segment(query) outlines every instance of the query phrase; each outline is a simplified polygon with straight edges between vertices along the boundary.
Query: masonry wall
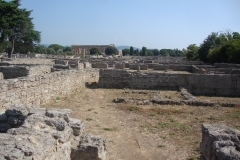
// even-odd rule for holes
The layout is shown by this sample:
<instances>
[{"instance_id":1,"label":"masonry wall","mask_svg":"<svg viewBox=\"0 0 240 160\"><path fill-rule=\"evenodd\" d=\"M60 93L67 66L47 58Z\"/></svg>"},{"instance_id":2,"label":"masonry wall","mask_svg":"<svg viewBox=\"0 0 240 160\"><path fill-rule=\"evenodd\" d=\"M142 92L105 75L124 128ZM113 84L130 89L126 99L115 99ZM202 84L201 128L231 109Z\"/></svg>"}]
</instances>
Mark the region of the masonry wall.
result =
<instances>
[{"instance_id":1,"label":"masonry wall","mask_svg":"<svg viewBox=\"0 0 240 160\"><path fill-rule=\"evenodd\" d=\"M5 79L9 79L13 78L22 77L28 76L29 72L26 67L22 66L1 66L0 68L0 72L2 72L4 76Z\"/></svg>"},{"instance_id":2,"label":"masonry wall","mask_svg":"<svg viewBox=\"0 0 240 160\"><path fill-rule=\"evenodd\" d=\"M158 89L175 90L180 87L184 87L188 89L192 93L196 95L208 95L229 96L240 96L240 75L227 75L221 74L223 75L191 74L173 74L169 72L163 73L150 72L146 73L132 72L128 72L125 70L121 70L101 69L99 75L100 76L99 80L98 87L107 88L122 88L145 89Z\"/></svg>"},{"instance_id":3,"label":"masonry wall","mask_svg":"<svg viewBox=\"0 0 240 160\"><path fill-rule=\"evenodd\" d=\"M12 61L2 62L0 63L4 63L17 64L42 64L40 65L45 64L54 64L54 59L50 59L36 58L19 58L15 59L12 59Z\"/></svg>"},{"instance_id":4,"label":"masonry wall","mask_svg":"<svg viewBox=\"0 0 240 160\"><path fill-rule=\"evenodd\" d=\"M92 68L108 68L108 64L106 63L92 63Z\"/></svg>"},{"instance_id":5,"label":"masonry wall","mask_svg":"<svg viewBox=\"0 0 240 160\"><path fill-rule=\"evenodd\" d=\"M21 77L32 76L44 74L52 72L51 71L51 66L49 65L35 65L27 66L23 65L17 66L14 65L10 66L0 66L0 72L2 72L6 80L7 79L16 78Z\"/></svg>"},{"instance_id":6,"label":"masonry wall","mask_svg":"<svg viewBox=\"0 0 240 160\"><path fill-rule=\"evenodd\" d=\"M90 69L88 70L70 70L55 72L48 74L40 75L36 76L19 78L6 80L0 80L0 107L8 108L12 104L40 104L48 102L49 100L58 96L64 95L70 93L74 90L84 87L86 82L97 82L99 77L99 70Z\"/></svg>"},{"instance_id":7,"label":"masonry wall","mask_svg":"<svg viewBox=\"0 0 240 160\"><path fill-rule=\"evenodd\" d=\"M129 69L132 70L138 70L138 69L140 65L140 70L148 70L148 65L144 64L129 64Z\"/></svg>"}]
</instances>

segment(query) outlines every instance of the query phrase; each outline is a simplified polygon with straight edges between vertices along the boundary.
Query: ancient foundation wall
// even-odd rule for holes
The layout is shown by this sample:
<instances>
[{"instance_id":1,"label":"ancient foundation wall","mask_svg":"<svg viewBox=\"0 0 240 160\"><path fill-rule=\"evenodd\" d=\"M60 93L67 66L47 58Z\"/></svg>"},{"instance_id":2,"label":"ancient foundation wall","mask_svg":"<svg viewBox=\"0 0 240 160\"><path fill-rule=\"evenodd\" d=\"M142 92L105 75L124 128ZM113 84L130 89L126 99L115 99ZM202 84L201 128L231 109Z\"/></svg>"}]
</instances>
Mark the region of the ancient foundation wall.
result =
<instances>
[{"instance_id":1,"label":"ancient foundation wall","mask_svg":"<svg viewBox=\"0 0 240 160\"><path fill-rule=\"evenodd\" d=\"M34 58L18 58L16 59L12 59L11 61L7 61L6 63L15 64L42 64L40 65L45 64L54 64L54 59L50 59ZM3 62L2 62L0 63L5 63Z\"/></svg>"},{"instance_id":2,"label":"ancient foundation wall","mask_svg":"<svg viewBox=\"0 0 240 160\"><path fill-rule=\"evenodd\" d=\"M158 64L156 65L154 65L153 68L155 70L168 70L169 68L169 66L168 65Z\"/></svg>"},{"instance_id":3,"label":"ancient foundation wall","mask_svg":"<svg viewBox=\"0 0 240 160\"><path fill-rule=\"evenodd\" d=\"M0 107L4 107L7 108L13 104L20 104L18 103L27 104L40 104L48 102L49 100L58 96L64 95L70 93L74 90L81 89L79 88L84 87L86 82L97 82L99 77L99 71L94 69L85 69L83 70L68 70L55 72L48 74L41 75L29 77L17 78L16 79L0 80Z\"/></svg>"},{"instance_id":4,"label":"ancient foundation wall","mask_svg":"<svg viewBox=\"0 0 240 160\"><path fill-rule=\"evenodd\" d=\"M138 70L138 69L140 65L140 70L148 70L148 65L144 64L129 64L129 69L132 70Z\"/></svg>"},{"instance_id":5,"label":"ancient foundation wall","mask_svg":"<svg viewBox=\"0 0 240 160\"><path fill-rule=\"evenodd\" d=\"M51 66L49 65L39 65L23 66L15 66L11 65L13 66L0 66L0 72L2 72L6 80L7 79L22 77L31 76L39 75L52 72L51 71Z\"/></svg>"},{"instance_id":6,"label":"ancient foundation wall","mask_svg":"<svg viewBox=\"0 0 240 160\"><path fill-rule=\"evenodd\" d=\"M162 73L150 72L146 73L134 72L128 72L125 70L100 69L98 87L107 88L122 88L145 89L166 89L175 90L180 88L178 87L184 87L188 89L192 93L196 95L206 95L227 96L240 96L240 75L223 75L225 74L220 75L186 74L173 74L170 72Z\"/></svg>"},{"instance_id":7,"label":"ancient foundation wall","mask_svg":"<svg viewBox=\"0 0 240 160\"><path fill-rule=\"evenodd\" d=\"M124 69L125 67L125 63L116 63L115 65L115 69Z\"/></svg>"},{"instance_id":8,"label":"ancient foundation wall","mask_svg":"<svg viewBox=\"0 0 240 160\"><path fill-rule=\"evenodd\" d=\"M219 68L239 68L240 70L240 64L236 64L226 63L216 63L213 65Z\"/></svg>"},{"instance_id":9,"label":"ancient foundation wall","mask_svg":"<svg viewBox=\"0 0 240 160\"><path fill-rule=\"evenodd\" d=\"M200 147L201 149L201 155L200 160L239 160L240 158L240 131L229 127L227 126L216 124L203 124L202 127L202 139Z\"/></svg>"},{"instance_id":10,"label":"ancient foundation wall","mask_svg":"<svg viewBox=\"0 0 240 160\"><path fill-rule=\"evenodd\" d=\"M92 68L108 68L108 64L106 63L92 63Z\"/></svg>"}]
</instances>

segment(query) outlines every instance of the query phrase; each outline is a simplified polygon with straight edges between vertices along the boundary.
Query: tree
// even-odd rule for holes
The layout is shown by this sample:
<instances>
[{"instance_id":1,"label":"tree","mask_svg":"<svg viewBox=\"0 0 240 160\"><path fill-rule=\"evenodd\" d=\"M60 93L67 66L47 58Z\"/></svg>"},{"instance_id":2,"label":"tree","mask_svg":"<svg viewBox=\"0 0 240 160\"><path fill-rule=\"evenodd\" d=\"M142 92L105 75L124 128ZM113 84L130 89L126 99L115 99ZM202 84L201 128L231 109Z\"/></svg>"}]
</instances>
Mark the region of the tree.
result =
<instances>
[{"instance_id":1,"label":"tree","mask_svg":"<svg viewBox=\"0 0 240 160\"><path fill-rule=\"evenodd\" d=\"M134 53L134 49L131 45L130 50L130 55L132 56Z\"/></svg>"},{"instance_id":2,"label":"tree","mask_svg":"<svg viewBox=\"0 0 240 160\"><path fill-rule=\"evenodd\" d=\"M136 49L135 51L134 49L134 54L135 56L139 56L140 54L138 49Z\"/></svg>"},{"instance_id":3,"label":"tree","mask_svg":"<svg viewBox=\"0 0 240 160\"><path fill-rule=\"evenodd\" d=\"M91 48L90 51L90 55L101 55L102 53L99 48L93 47L95 48Z\"/></svg>"},{"instance_id":4,"label":"tree","mask_svg":"<svg viewBox=\"0 0 240 160\"><path fill-rule=\"evenodd\" d=\"M231 38L230 42L227 47L226 51L228 56L229 56L228 61L232 63L236 63L240 64L240 34L237 32L233 32L232 35L232 40Z\"/></svg>"},{"instance_id":5,"label":"tree","mask_svg":"<svg viewBox=\"0 0 240 160\"><path fill-rule=\"evenodd\" d=\"M190 44L187 48L186 54L186 58L189 60L196 60L198 57L198 46L195 44Z\"/></svg>"},{"instance_id":6,"label":"tree","mask_svg":"<svg viewBox=\"0 0 240 160\"><path fill-rule=\"evenodd\" d=\"M19 8L20 4L19 0L14 0L9 2L5 1L0 1L0 32L2 32L2 35L0 39L0 43L8 42L8 40L11 44L7 43L7 48L8 56L10 59L14 51L15 45L16 43L19 50L24 50L26 53L26 50L33 50L33 45L40 42L40 32L34 30L34 26L32 22L32 18L30 18L30 15L32 11L28 11L24 9Z\"/></svg>"},{"instance_id":7,"label":"tree","mask_svg":"<svg viewBox=\"0 0 240 160\"><path fill-rule=\"evenodd\" d=\"M141 56L147 56L147 48L146 47L142 47L142 51Z\"/></svg>"},{"instance_id":8,"label":"tree","mask_svg":"<svg viewBox=\"0 0 240 160\"><path fill-rule=\"evenodd\" d=\"M55 50L54 51L57 53L61 51L63 51L64 47L58 44L52 44L47 48L51 48Z\"/></svg>"},{"instance_id":9,"label":"tree","mask_svg":"<svg viewBox=\"0 0 240 160\"><path fill-rule=\"evenodd\" d=\"M153 53L154 56L158 56L159 54L159 50L158 49L154 49L153 52Z\"/></svg>"},{"instance_id":10,"label":"tree","mask_svg":"<svg viewBox=\"0 0 240 160\"><path fill-rule=\"evenodd\" d=\"M115 55L119 54L119 52L117 48L112 46L110 46L105 49L105 53L106 55L110 55L114 54Z\"/></svg>"},{"instance_id":11,"label":"tree","mask_svg":"<svg viewBox=\"0 0 240 160\"><path fill-rule=\"evenodd\" d=\"M130 55L130 49L126 48L122 50L122 52L123 56Z\"/></svg>"},{"instance_id":12,"label":"tree","mask_svg":"<svg viewBox=\"0 0 240 160\"><path fill-rule=\"evenodd\" d=\"M47 48L47 54L56 54L55 50L52 48Z\"/></svg>"},{"instance_id":13,"label":"tree","mask_svg":"<svg viewBox=\"0 0 240 160\"><path fill-rule=\"evenodd\" d=\"M147 55L150 56L154 56L153 52L151 50L147 50Z\"/></svg>"},{"instance_id":14,"label":"tree","mask_svg":"<svg viewBox=\"0 0 240 160\"><path fill-rule=\"evenodd\" d=\"M222 63L240 63L238 59L239 59L240 55L240 37L238 32L234 32L232 33L228 31L224 33L213 32L206 38L200 46L198 51L198 55L200 60L206 62L217 63L215 62Z\"/></svg>"},{"instance_id":15,"label":"tree","mask_svg":"<svg viewBox=\"0 0 240 160\"><path fill-rule=\"evenodd\" d=\"M72 52L72 48L70 46L66 46L63 50L63 52Z\"/></svg>"},{"instance_id":16,"label":"tree","mask_svg":"<svg viewBox=\"0 0 240 160\"><path fill-rule=\"evenodd\" d=\"M43 45L40 44L34 47L34 52L37 53L43 54L47 54L47 47Z\"/></svg>"}]
</instances>

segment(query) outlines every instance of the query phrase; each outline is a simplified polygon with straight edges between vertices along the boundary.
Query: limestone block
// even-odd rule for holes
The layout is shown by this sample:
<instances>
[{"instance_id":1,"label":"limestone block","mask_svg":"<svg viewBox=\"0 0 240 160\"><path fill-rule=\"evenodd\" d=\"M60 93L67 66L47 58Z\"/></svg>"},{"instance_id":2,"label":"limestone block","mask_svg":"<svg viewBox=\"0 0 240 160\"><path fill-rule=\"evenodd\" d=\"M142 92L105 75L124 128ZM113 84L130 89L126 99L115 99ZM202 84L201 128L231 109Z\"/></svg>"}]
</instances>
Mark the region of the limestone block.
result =
<instances>
[{"instance_id":1,"label":"limestone block","mask_svg":"<svg viewBox=\"0 0 240 160\"><path fill-rule=\"evenodd\" d=\"M204 160L234 160L240 160L240 131L229 127L227 126L216 124L203 124L202 127L202 139L200 147L201 147L201 154L202 152L201 159Z\"/></svg>"},{"instance_id":2,"label":"limestone block","mask_svg":"<svg viewBox=\"0 0 240 160\"><path fill-rule=\"evenodd\" d=\"M20 120L24 120L22 125L21 125L16 128L11 127L15 127L6 122L0 122L0 132L7 132L5 133L0 133L0 159L44 159L59 160L61 159L68 160L76 158L85 159L90 157L90 159L102 160L106 160L107 158L106 140L102 138L97 136L93 136L83 132L84 125L82 121L76 119L72 119L68 117L72 111L67 109L66 110L54 109L50 109L38 108L38 106L32 105L15 105L16 108L13 106L4 113L6 115L1 114L2 120L6 120L5 116L7 116L8 119L14 116L14 118ZM22 116L26 114L26 117ZM78 131L78 134L75 133Z\"/></svg>"},{"instance_id":3,"label":"limestone block","mask_svg":"<svg viewBox=\"0 0 240 160\"><path fill-rule=\"evenodd\" d=\"M108 159L107 150L107 140L100 137L89 134L84 134L86 135L82 135L81 138L80 142L77 148L73 148L72 151L71 156L71 160L76 160L80 159L85 160L104 160Z\"/></svg>"}]
</instances>

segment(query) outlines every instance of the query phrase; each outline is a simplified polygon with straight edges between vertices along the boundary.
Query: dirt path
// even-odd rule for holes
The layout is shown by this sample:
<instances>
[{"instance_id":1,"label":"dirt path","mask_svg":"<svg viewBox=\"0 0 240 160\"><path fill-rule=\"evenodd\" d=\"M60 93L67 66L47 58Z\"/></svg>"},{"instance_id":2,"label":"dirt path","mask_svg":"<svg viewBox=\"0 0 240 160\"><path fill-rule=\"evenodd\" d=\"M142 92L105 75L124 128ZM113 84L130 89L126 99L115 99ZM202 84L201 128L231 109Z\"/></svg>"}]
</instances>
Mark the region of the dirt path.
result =
<instances>
[{"instance_id":1,"label":"dirt path","mask_svg":"<svg viewBox=\"0 0 240 160\"><path fill-rule=\"evenodd\" d=\"M108 139L108 151L110 160L132 160L136 159L140 160L159 159L186 159L186 153L178 148L173 144L164 139L160 138L158 133L154 134L148 131L145 127L140 126L147 123L151 123L146 117L133 113L120 110L114 107L115 104L110 102L117 97L109 97L108 93L104 93L104 90L95 90L87 89L80 92L72 95L64 100L60 100L54 103L49 104L49 107L64 108L69 108L73 110L73 114L72 117L80 119L85 121L86 127L86 131L94 134L99 135Z\"/></svg>"},{"instance_id":2,"label":"dirt path","mask_svg":"<svg viewBox=\"0 0 240 160\"><path fill-rule=\"evenodd\" d=\"M155 127L162 119L161 115L153 117L138 113L119 109L117 105L111 101L118 96L120 96L123 90L91 89L83 89L82 91L73 93L68 97L55 97L60 100L55 100L42 107L53 108L68 108L73 110L72 117L83 120L86 124L85 130L91 133L108 139L108 151L110 160L162 160L160 159L169 160L173 160L190 159L200 154L198 150L196 153L195 148L199 148L199 144L201 137L200 129L201 129L200 124L192 124L192 127L196 127L197 129L195 137L181 136L185 134L180 134L178 130L176 130L171 134L179 137L177 139L169 133L169 129ZM185 141L192 141L188 143L182 144ZM179 126L179 123L175 124Z\"/></svg>"}]
</instances>

